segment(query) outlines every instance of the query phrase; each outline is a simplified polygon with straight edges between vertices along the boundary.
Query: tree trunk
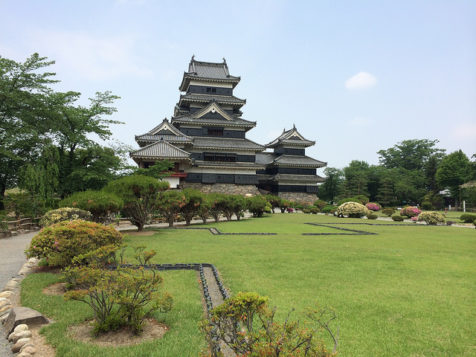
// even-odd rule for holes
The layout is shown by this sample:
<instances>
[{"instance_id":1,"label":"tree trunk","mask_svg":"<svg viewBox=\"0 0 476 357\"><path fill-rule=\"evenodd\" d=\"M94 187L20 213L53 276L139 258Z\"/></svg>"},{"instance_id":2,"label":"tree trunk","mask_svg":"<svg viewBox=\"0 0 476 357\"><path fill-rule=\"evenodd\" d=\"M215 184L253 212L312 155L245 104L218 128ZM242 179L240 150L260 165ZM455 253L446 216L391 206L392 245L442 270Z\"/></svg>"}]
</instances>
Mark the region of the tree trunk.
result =
<instances>
[{"instance_id":1,"label":"tree trunk","mask_svg":"<svg viewBox=\"0 0 476 357\"><path fill-rule=\"evenodd\" d=\"M172 215L168 217L168 219L169 227L173 227L174 221L174 216Z\"/></svg>"},{"instance_id":2,"label":"tree trunk","mask_svg":"<svg viewBox=\"0 0 476 357\"><path fill-rule=\"evenodd\" d=\"M5 208L4 201L6 188L6 184L3 180L1 181L0 182L0 210L4 210Z\"/></svg>"}]
</instances>

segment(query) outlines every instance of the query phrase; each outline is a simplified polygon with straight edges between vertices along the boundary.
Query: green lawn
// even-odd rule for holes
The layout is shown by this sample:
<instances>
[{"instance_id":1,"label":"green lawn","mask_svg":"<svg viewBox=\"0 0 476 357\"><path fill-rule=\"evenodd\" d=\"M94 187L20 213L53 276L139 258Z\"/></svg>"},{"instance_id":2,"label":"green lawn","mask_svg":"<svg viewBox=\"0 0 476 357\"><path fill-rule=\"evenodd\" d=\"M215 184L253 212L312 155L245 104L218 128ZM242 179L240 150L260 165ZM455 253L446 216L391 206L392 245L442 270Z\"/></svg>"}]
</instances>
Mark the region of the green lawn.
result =
<instances>
[{"instance_id":1,"label":"green lawn","mask_svg":"<svg viewBox=\"0 0 476 357\"><path fill-rule=\"evenodd\" d=\"M474 342L476 326L474 311L476 272L476 230L463 228L415 226L341 226L375 232L379 235L355 236L302 236L302 232L327 232L331 229L305 225L305 222L372 222L334 218L330 216L295 214L277 214L273 216L237 222L210 223L224 232L277 232L278 236L214 236L207 231L195 230L163 230L152 236L128 237L127 242L132 245L145 245L158 251L156 262L164 263L181 262L209 262L215 264L232 293L240 291L254 291L270 297L272 304L278 306L282 316L294 306L299 312L316 303L332 306L339 316L340 336L339 352L344 356L394 356L475 355Z\"/></svg>"},{"instance_id":2,"label":"green lawn","mask_svg":"<svg viewBox=\"0 0 476 357\"><path fill-rule=\"evenodd\" d=\"M300 233L316 233L343 232L329 228L303 224L309 222L319 223L330 222L395 223L390 222L335 218L331 216L295 214L277 214L258 219L208 224L225 232L275 232L277 236L216 236L205 230L162 229L152 236L126 236L128 245L143 245L157 250L156 263L203 262L215 264L228 288L234 293L241 291L254 291L270 297L272 305L278 307L280 319L294 307L298 313L317 304L333 307L337 313L340 330L340 356L468 356L476 354L475 342L476 316L474 312L476 272L476 229L450 227L341 225L341 227L379 233L375 235L340 235L305 236ZM60 297L41 296L41 288L55 281L56 276L49 274L30 275L23 283L22 302L39 310L58 322L44 329L48 340L56 346L59 356L196 356L204 343L196 325L202 316L199 289L195 272L164 272L166 286L177 300L174 311L165 316L163 321L172 328L162 340L134 347L117 349L91 348L64 337L67 324L79 322L91 316L86 307L77 302L63 302Z\"/></svg>"}]
</instances>

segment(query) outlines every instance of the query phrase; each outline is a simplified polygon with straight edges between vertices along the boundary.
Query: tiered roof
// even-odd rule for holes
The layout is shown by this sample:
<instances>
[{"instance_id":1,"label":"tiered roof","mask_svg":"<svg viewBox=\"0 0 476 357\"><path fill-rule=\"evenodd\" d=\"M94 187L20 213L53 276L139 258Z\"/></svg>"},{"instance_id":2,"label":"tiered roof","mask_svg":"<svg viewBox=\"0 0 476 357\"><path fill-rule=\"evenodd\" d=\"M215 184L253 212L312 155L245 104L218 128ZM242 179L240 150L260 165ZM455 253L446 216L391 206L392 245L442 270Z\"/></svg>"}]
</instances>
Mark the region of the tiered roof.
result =
<instances>
[{"instance_id":1,"label":"tiered roof","mask_svg":"<svg viewBox=\"0 0 476 357\"><path fill-rule=\"evenodd\" d=\"M166 141L161 140L161 141L154 143L148 145L138 150L131 153L131 157L137 162L141 161L141 159L150 159L154 160L159 157L166 160L189 160L191 154L173 145Z\"/></svg>"},{"instance_id":2,"label":"tiered roof","mask_svg":"<svg viewBox=\"0 0 476 357\"><path fill-rule=\"evenodd\" d=\"M277 138L271 142L266 145L267 148L274 148L279 146L288 147L307 147L315 145L315 141L313 141L306 139L299 133L293 124L293 128L287 131L283 128L283 133Z\"/></svg>"},{"instance_id":3,"label":"tiered roof","mask_svg":"<svg viewBox=\"0 0 476 357\"><path fill-rule=\"evenodd\" d=\"M225 83L229 83L233 85L233 89L239 82L241 77L230 76L228 68L225 58L222 63L216 63L197 61L192 57L189 66L188 72L184 72L183 80L179 88L182 91L186 91L189 85L191 80L197 80L210 82Z\"/></svg>"},{"instance_id":4,"label":"tiered roof","mask_svg":"<svg viewBox=\"0 0 476 357\"><path fill-rule=\"evenodd\" d=\"M135 137L136 141L140 145L144 145L155 142L161 141L165 141L173 143L188 143L192 141L192 138L186 135L169 122L167 118L163 118L165 119L158 125L145 134L139 135Z\"/></svg>"}]
</instances>

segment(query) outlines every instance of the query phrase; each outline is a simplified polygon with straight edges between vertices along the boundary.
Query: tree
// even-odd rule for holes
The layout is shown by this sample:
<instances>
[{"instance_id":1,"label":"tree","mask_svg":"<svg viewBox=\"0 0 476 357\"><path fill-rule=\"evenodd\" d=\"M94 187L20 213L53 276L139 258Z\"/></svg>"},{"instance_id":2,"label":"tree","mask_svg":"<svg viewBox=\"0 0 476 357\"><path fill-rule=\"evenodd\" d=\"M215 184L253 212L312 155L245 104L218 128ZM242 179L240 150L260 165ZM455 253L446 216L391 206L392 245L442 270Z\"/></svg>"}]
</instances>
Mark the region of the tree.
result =
<instances>
[{"instance_id":1,"label":"tree","mask_svg":"<svg viewBox=\"0 0 476 357\"><path fill-rule=\"evenodd\" d=\"M159 210L165 217L170 227L172 227L177 215L180 213L181 209L185 206L186 202L185 196L182 191L174 190L170 190L161 193L158 198L157 207L158 205Z\"/></svg>"},{"instance_id":2,"label":"tree","mask_svg":"<svg viewBox=\"0 0 476 357\"><path fill-rule=\"evenodd\" d=\"M343 188L344 178L342 170L335 168L329 167L324 170L326 176L326 180L319 188L319 197L330 202L334 202L336 198L341 192Z\"/></svg>"},{"instance_id":3,"label":"tree","mask_svg":"<svg viewBox=\"0 0 476 357\"><path fill-rule=\"evenodd\" d=\"M49 85L56 82L53 78L55 74L44 70L55 62L48 61L46 57L40 57L36 52L22 63L17 62L0 56L0 143L0 201L0 210L4 208L3 199L7 188L12 187L18 183L18 174L23 166L28 163L34 162L39 155L44 144L48 142L46 135L50 127L52 116L50 105L51 90Z\"/></svg>"},{"instance_id":4,"label":"tree","mask_svg":"<svg viewBox=\"0 0 476 357\"><path fill-rule=\"evenodd\" d=\"M252 196L254 197L247 198L246 201L246 206L249 211L253 214L253 217L262 217L264 213L267 209L271 208L270 205L265 197L261 196Z\"/></svg>"},{"instance_id":5,"label":"tree","mask_svg":"<svg viewBox=\"0 0 476 357\"><path fill-rule=\"evenodd\" d=\"M440 158L444 156L444 150L435 147L439 140L417 139L413 139L411 140L405 140L386 150L382 150L378 151L380 164L387 168L403 168L409 170L423 170L431 157L434 156Z\"/></svg>"},{"instance_id":6,"label":"tree","mask_svg":"<svg viewBox=\"0 0 476 357\"><path fill-rule=\"evenodd\" d=\"M105 92L97 92L95 97L89 99L91 104L87 107L76 104L80 97L80 93L76 92L58 93L54 93L54 100L56 104L56 116L53 128L53 137L58 146L60 161L60 184L62 196L71 192L68 184L75 169L76 151L79 149L87 149L97 145L91 137L92 133L104 141L110 138L112 133L108 127L112 124L121 124L121 122L103 118L112 114L117 111L115 107L109 106L120 97L113 95L110 91Z\"/></svg>"},{"instance_id":7,"label":"tree","mask_svg":"<svg viewBox=\"0 0 476 357\"><path fill-rule=\"evenodd\" d=\"M162 179L165 177L170 176L170 174L169 170L173 167L173 163L167 160L159 160L161 161L156 161L154 165L153 165L148 168L136 168L134 174L136 174L153 177L160 179Z\"/></svg>"},{"instance_id":8,"label":"tree","mask_svg":"<svg viewBox=\"0 0 476 357\"><path fill-rule=\"evenodd\" d=\"M368 187L367 187L369 179L369 164L364 161L353 160L348 166L344 168L345 183L345 187L346 195L350 197L350 196L363 195L368 196Z\"/></svg>"},{"instance_id":9,"label":"tree","mask_svg":"<svg viewBox=\"0 0 476 357\"><path fill-rule=\"evenodd\" d=\"M460 150L458 150L446 156L441 162L436 173L436 179L439 185L450 189L451 194L457 201L456 206L461 200L461 189L459 186L468 181L472 178L472 166L470 161L466 155Z\"/></svg>"},{"instance_id":10,"label":"tree","mask_svg":"<svg viewBox=\"0 0 476 357\"><path fill-rule=\"evenodd\" d=\"M203 195L200 191L192 189L184 189L182 192L185 197L185 204L181 208L181 212L185 220L187 227L191 222L194 216L198 215L200 211L200 207L203 201Z\"/></svg>"},{"instance_id":11,"label":"tree","mask_svg":"<svg viewBox=\"0 0 476 357\"><path fill-rule=\"evenodd\" d=\"M144 226L157 206L157 200L159 192L166 190L169 186L168 182L163 181L159 181L151 177L136 175L132 175L109 182L107 186L103 189L107 192L113 193L123 200L124 204L123 209L124 214L130 219L132 224L138 227L138 231L142 231Z\"/></svg>"}]
</instances>

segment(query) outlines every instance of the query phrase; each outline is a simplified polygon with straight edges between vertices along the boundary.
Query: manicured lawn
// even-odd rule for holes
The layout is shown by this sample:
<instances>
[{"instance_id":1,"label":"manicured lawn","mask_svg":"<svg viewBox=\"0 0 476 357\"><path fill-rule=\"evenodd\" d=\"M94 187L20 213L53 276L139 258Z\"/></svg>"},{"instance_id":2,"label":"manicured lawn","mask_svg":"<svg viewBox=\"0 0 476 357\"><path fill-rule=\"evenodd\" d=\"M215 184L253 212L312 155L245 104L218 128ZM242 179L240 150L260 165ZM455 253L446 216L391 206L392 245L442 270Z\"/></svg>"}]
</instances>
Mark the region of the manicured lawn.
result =
<instances>
[{"instance_id":1,"label":"manicured lawn","mask_svg":"<svg viewBox=\"0 0 476 357\"><path fill-rule=\"evenodd\" d=\"M329 232L333 229L304 225L305 222L374 222L334 218L330 216L295 214L277 214L273 216L238 222L210 223L224 232L276 232L278 236L215 236L204 230L162 230L153 236L134 236L127 239L130 245L145 245L158 251L156 262L164 263L183 262L207 262L215 264L232 293L240 291L254 291L270 297L272 305L278 306L281 318L293 307L299 312L317 303L332 306L339 316L340 340L339 352L343 356L388 356L473 355L476 326L474 310L476 273L476 230L463 228L415 226L341 226L375 232L379 235L355 236L302 236L301 232Z\"/></svg>"},{"instance_id":2,"label":"manicured lawn","mask_svg":"<svg viewBox=\"0 0 476 357\"><path fill-rule=\"evenodd\" d=\"M124 357L147 356L196 356L205 344L204 339L198 331L197 324L203 317L203 311L197 275L194 271L161 272L164 279L164 288L174 296L174 309L169 313L156 316L158 321L165 323L170 329L161 339L134 346L114 348L92 346L73 340L68 336L67 327L92 318L92 314L87 305L74 301L65 302L62 296L47 296L41 293L43 288L60 280L58 274L44 273L33 274L27 277L22 283L22 302L24 306L28 306L42 312L46 316L56 321L52 324L47 326L42 330L49 343L56 348L56 356L81 357Z\"/></svg>"},{"instance_id":3,"label":"manicured lawn","mask_svg":"<svg viewBox=\"0 0 476 357\"><path fill-rule=\"evenodd\" d=\"M300 233L343 233L332 228L308 225L304 223L349 222L391 224L395 222L335 218L331 216L295 214L277 214L258 219L207 224L224 232L274 232L277 236L213 235L207 230L162 229L152 236L126 236L128 245L145 245L158 251L154 263L177 263L202 262L213 263L219 270L226 286L234 293L241 291L254 291L270 297L272 306L278 306L279 318L283 318L294 307L297 314L316 304L333 307L337 313L340 332L339 356L467 356L476 354L474 343L476 322L474 310L476 274L476 229L450 227L342 225L338 227L374 232L378 235L340 235L305 236ZM196 325L203 315L200 293L195 272L187 271L163 272L166 288L175 297L175 310L158 318L171 328L162 340L131 347L117 349L93 347L71 340L66 334L66 327L92 317L86 305L76 302L64 302L61 297L45 296L41 293L42 288L56 281L58 276L45 273L32 275L23 281L22 302L40 311L57 322L43 329L48 341L57 347L57 356L196 356L205 342Z\"/></svg>"}]
</instances>

